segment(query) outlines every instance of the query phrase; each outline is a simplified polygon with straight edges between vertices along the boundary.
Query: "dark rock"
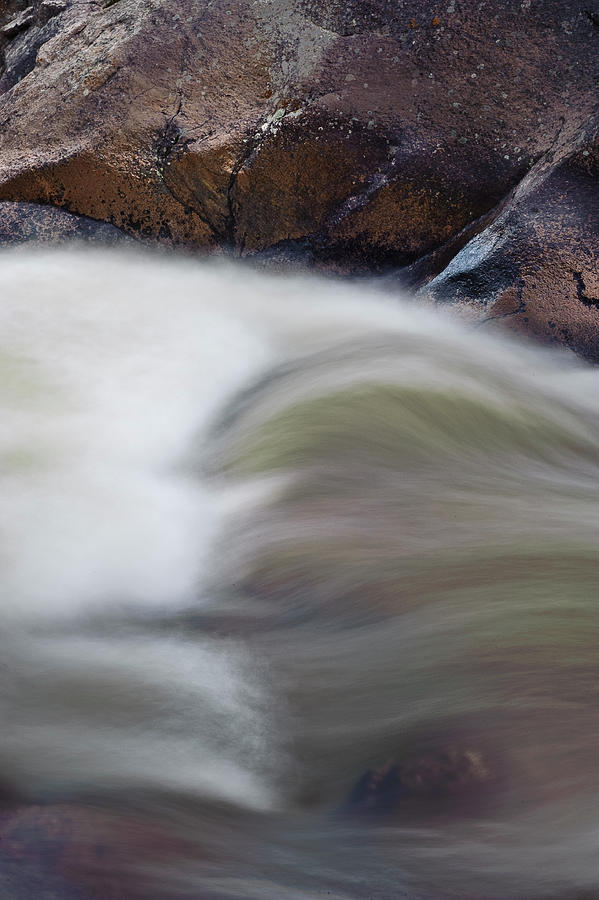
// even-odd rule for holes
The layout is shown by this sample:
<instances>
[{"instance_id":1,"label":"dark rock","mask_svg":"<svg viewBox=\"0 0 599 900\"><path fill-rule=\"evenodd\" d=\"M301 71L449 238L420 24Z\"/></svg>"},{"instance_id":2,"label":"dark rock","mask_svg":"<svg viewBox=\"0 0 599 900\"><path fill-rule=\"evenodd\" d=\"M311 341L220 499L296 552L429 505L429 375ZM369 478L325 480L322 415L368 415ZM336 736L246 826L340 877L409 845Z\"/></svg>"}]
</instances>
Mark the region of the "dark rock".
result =
<instances>
[{"instance_id":1,"label":"dark rock","mask_svg":"<svg viewBox=\"0 0 599 900\"><path fill-rule=\"evenodd\" d=\"M4 38L11 39L15 37L20 33L26 30L34 23L35 19L31 7L30 7L10 21L0 29L0 33Z\"/></svg>"},{"instance_id":2,"label":"dark rock","mask_svg":"<svg viewBox=\"0 0 599 900\"><path fill-rule=\"evenodd\" d=\"M367 770L358 781L350 793L346 801L346 810L351 812L387 814L395 811L402 798L406 796L407 791L402 782L399 767L392 762L388 762L384 765L374 770Z\"/></svg>"},{"instance_id":3,"label":"dark rock","mask_svg":"<svg viewBox=\"0 0 599 900\"><path fill-rule=\"evenodd\" d=\"M23 203L0 202L0 245L11 245L31 242L44 243L57 243L76 240L112 244L126 242L130 240L125 234L111 225L72 214L54 207Z\"/></svg>"},{"instance_id":4,"label":"dark rock","mask_svg":"<svg viewBox=\"0 0 599 900\"><path fill-rule=\"evenodd\" d=\"M42 24L44 24L52 18L58 15L67 8L66 0L42 0L38 9L38 21Z\"/></svg>"},{"instance_id":5,"label":"dark rock","mask_svg":"<svg viewBox=\"0 0 599 900\"><path fill-rule=\"evenodd\" d=\"M365 772L349 794L344 808L348 812L382 815L395 813L405 804L437 804L454 806L469 799L488 784L490 777L487 768L479 753L450 748L446 750L422 754L402 765L391 760L379 768Z\"/></svg>"},{"instance_id":6,"label":"dark rock","mask_svg":"<svg viewBox=\"0 0 599 900\"><path fill-rule=\"evenodd\" d=\"M33 0L35 2L0 29L0 35L3 40L2 66L0 70L0 94L9 90L12 86L25 78L35 68L38 50L57 33L61 23L54 18L67 7L59 0Z\"/></svg>"}]
</instances>

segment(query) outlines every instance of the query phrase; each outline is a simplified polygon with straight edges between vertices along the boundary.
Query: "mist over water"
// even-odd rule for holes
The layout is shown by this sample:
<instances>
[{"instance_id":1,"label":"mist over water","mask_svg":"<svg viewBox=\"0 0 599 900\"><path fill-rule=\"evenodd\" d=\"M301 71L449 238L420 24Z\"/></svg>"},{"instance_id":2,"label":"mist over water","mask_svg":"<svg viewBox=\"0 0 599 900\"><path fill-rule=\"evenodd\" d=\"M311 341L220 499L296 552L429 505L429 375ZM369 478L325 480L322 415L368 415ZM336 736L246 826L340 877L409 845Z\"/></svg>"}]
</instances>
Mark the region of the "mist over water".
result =
<instances>
[{"instance_id":1,"label":"mist over water","mask_svg":"<svg viewBox=\"0 0 599 900\"><path fill-rule=\"evenodd\" d=\"M24 874L32 864L65 880L56 898L182 898L264 900L439 898L580 898L599 889L599 682L598 676L599 372L572 357L485 332L378 290L375 285L262 275L245 267L155 256L74 250L3 253L0 313L0 665L0 787L7 798L0 822L13 842L0 853L0 870L15 898L42 896ZM57 850L46 827L50 809L54 822L75 822ZM401 776L388 805L377 787L395 769ZM15 820L33 849L13 854ZM366 797L355 787L368 770Z\"/></svg>"}]
</instances>

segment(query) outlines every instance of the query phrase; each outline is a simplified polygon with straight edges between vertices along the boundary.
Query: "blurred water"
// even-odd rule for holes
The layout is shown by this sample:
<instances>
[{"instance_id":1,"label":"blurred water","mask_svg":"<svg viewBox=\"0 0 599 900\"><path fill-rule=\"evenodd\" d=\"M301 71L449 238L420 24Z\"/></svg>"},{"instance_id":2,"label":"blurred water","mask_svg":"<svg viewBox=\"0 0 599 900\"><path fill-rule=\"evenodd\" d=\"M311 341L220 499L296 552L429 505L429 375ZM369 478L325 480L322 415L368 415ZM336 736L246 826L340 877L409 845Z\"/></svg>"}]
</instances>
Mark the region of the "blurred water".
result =
<instances>
[{"instance_id":1,"label":"blurred water","mask_svg":"<svg viewBox=\"0 0 599 900\"><path fill-rule=\"evenodd\" d=\"M599 890L599 697L598 693L599 373L567 355L468 328L441 313L384 295L374 285L263 276L239 266L75 250L3 253L0 316L1 602L0 785L7 799L0 821L7 897L42 896L29 883L40 865L83 897L286 898L578 898ZM345 802L362 773L390 762L403 773L402 789L384 816Z\"/></svg>"}]
</instances>

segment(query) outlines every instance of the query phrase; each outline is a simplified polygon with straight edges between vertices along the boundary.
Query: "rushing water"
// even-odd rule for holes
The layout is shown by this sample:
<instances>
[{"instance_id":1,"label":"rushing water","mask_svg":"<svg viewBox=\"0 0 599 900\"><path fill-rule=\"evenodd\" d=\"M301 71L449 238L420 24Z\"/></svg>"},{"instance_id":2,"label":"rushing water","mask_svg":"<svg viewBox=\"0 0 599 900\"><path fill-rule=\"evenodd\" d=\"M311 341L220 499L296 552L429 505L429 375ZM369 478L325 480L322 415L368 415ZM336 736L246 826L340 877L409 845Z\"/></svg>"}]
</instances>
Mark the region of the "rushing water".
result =
<instances>
[{"instance_id":1,"label":"rushing water","mask_svg":"<svg viewBox=\"0 0 599 900\"><path fill-rule=\"evenodd\" d=\"M361 285L261 275L245 268L144 256L69 251L0 255L1 577L0 886L3 898L162 898L253 900L594 897L599 889L599 372L566 355L496 336Z\"/></svg>"}]
</instances>

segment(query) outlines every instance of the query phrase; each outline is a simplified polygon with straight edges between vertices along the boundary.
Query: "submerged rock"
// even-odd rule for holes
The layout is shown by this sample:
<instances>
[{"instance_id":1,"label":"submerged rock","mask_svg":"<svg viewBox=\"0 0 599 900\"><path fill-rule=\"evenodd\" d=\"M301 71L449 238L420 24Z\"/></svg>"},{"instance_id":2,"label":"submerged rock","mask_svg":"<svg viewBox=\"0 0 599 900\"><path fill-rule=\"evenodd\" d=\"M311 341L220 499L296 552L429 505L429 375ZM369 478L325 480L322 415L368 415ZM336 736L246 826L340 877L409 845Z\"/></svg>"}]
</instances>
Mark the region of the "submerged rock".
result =
<instances>
[{"instance_id":1,"label":"submerged rock","mask_svg":"<svg viewBox=\"0 0 599 900\"><path fill-rule=\"evenodd\" d=\"M2 893L3 897L27 900L42 898L49 900L141 900L153 895L143 874L143 863L152 860L155 864L176 857L188 848L165 828L141 818L119 814L91 806L50 804L45 806L25 805L0 813L0 890L3 886L3 877L10 881L11 893Z\"/></svg>"},{"instance_id":2,"label":"submerged rock","mask_svg":"<svg viewBox=\"0 0 599 900\"><path fill-rule=\"evenodd\" d=\"M401 809L403 803L421 802L446 804L452 807L469 799L489 782L490 774L480 754L474 751L451 748L443 751L427 753L416 757L405 764L398 764L391 760L378 768L366 771L356 784L348 796L345 807L347 812L377 814L389 814Z\"/></svg>"}]
</instances>

